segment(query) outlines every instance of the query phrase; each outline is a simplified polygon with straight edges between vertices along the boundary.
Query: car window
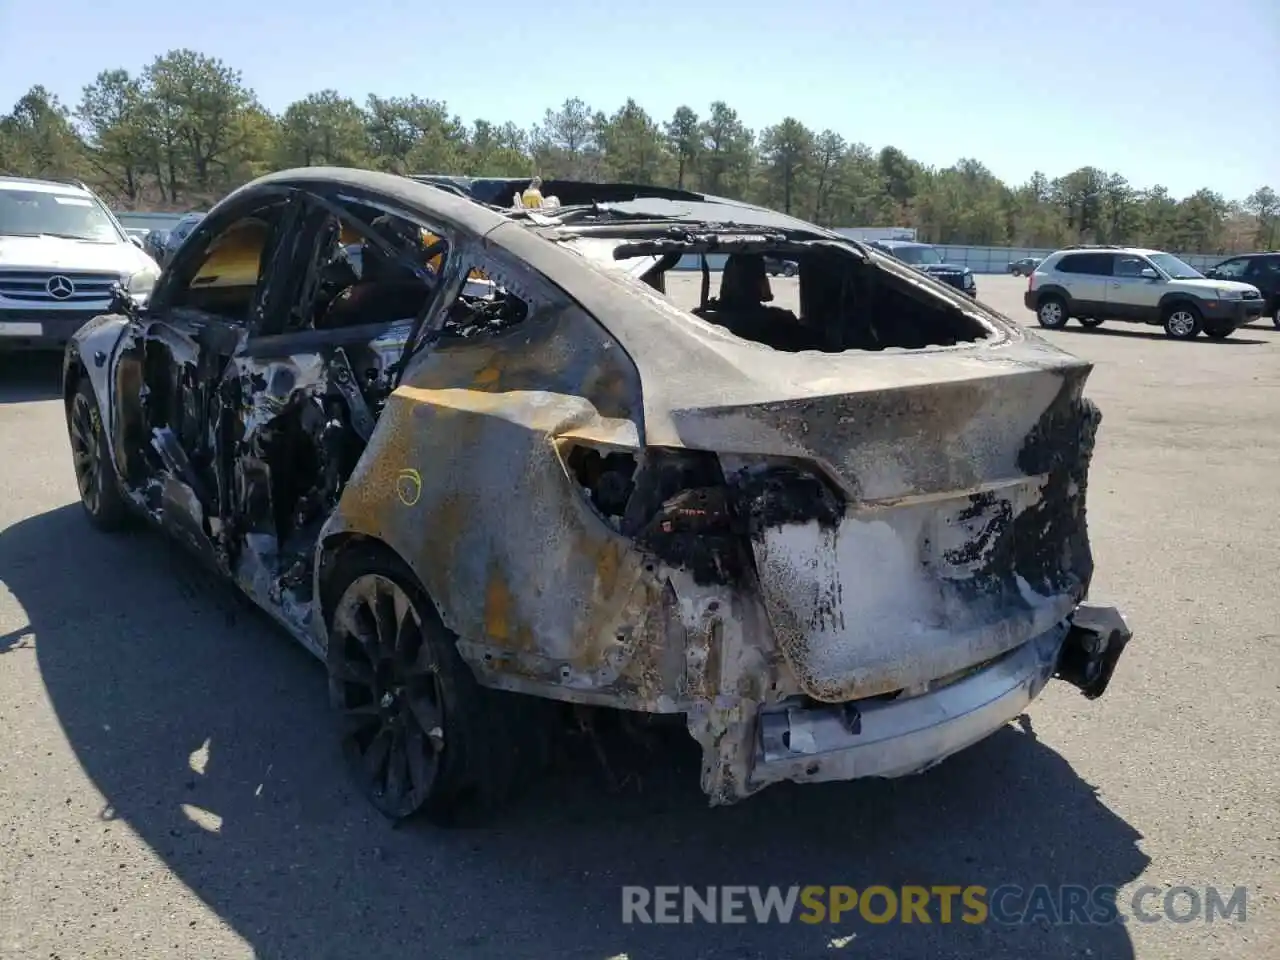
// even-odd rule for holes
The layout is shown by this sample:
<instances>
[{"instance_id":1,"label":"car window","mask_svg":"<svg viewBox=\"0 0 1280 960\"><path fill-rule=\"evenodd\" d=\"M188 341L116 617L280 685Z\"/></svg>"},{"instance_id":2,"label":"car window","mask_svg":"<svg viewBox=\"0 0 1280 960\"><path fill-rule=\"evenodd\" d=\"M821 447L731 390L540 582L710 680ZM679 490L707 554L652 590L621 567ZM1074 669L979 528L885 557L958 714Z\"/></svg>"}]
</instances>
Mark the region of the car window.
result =
<instances>
[{"instance_id":1,"label":"car window","mask_svg":"<svg viewBox=\"0 0 1280 960\"><path fill-rule=\"evenodd\" d=\"M302 236L286 239L297 248L292 260L294 283L283 331L263 330L263 334L337 329L412 320L422 314L440 283L451 246L444 230L407 216L345 198L327 204L317 200L302 221Z\"/></svg>"},{"instance_id":2,"label":"car window","mask_svg":"<svg viewBox=\"0 0 1280 960\"><path fill-rule=\"evenodd\" d=\"M1212 268L1216 278L1235 280L1242 278L1250 266L1250 261L1246 259L1236 259L1223 262Z\"/></svg>"},{"instance_id":3,"label":"car window","mask_svg":"<svg viewBox=\"0 0 1280 960\"><path fill-rule=\"evenodd\" d=\"M1119 277L1141 277L1143 269L1152 269L1151 264L1144 258L1130 254L1120 254L1115 257L1114 266L1114 276Z\"/></svg>"},{"instance_id":4,"label":"car window","mask_svg":"<svg viewBox=\"0 0 1280 960\"><path fill-rule=\"evenodd\" d=\"M478 336L498 333L526 320L548 299L538 277L521 264L493 251L482 253L471 251L465 257L463 265L467 272L466 281L455 299L441 315L440 337L446 343L454 339L473 339ZM501 282L492 281L489 276L501 276L507 278Z\"/></svg>"},{"instance_id":5,"label":"car window","mask_svg":"<svg viewBox=\"0 0 1280 960\"><path fill-rule=\"evenodd\" d=\"M53 236L94 243L117 243L122 239L107 212L96 199L83 193L55 192L45 189L25 189L0 188L0 236Z\"/></svg>"},{"instance_id":6,"label":"car window","mask_svg":"<svg viewBox=\"0 0 1280 960\"><path fill-rule=\"evenodd\" d=\"M1165 253L1153 253L1150 257L1151 261L1172 278L1176 280L1183 279L1203 279L1203 274L1171 254Z\"/></svg>"},{"instance_id":7,"label":"car window","mask_svg":"<svg viewBox=\"0 0 1280 960\"><path fill-rule=\"evenodd\" d=\"M1273 283L1280 279L1280 257L1266 257L1264 258L1255 258L1250 261L1250 268L1245 277L1250 282L1258 281L1266 283Z\"/></svg>"},{"instance_id":8,"label":"car window","mask_svg":"<svg viewBox=\"0 0 1280 960\"><path fill-rule=\"evenodd\" d=\"M275 231L285 211L286 201L279 200L237 219L193 249L181 251L184 255L172 266L171 297L167 307L199 310L234 324L247 324L257 298Z\"/></svg>"},{"instance_id":9,"label":"car window","mask_svg":"<svg viewBox=\"0 0 1280 960\"><path fill-rule=\"evenodd\" d=\"M943 262L941 255L933 247L923 246L901 246L891 249L892 254L903 262L913 265L939 264Z\"/></svg>"},{"instance_id":10,"label":"car window","mask_svg":"<svg viewBox=\"0 0 1280 960\"><path fill-rule=\"evenodd\" d=\"M1095 253L1081 253L1065 255L1056 268L1059 272L1097 276L1112 276L1112 265L1115 258L1113 254Z\"/></svg>"}]
</instances>

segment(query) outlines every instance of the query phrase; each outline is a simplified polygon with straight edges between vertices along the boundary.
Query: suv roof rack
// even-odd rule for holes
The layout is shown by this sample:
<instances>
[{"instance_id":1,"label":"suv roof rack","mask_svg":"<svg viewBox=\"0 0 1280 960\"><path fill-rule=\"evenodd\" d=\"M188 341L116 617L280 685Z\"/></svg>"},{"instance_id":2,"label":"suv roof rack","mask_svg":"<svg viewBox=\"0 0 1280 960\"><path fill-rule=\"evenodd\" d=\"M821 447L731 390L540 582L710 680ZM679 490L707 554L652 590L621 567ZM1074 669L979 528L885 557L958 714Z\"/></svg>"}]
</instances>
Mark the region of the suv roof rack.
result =
<instances>
[{"instance_id":1,"label":"suv roof rack","mask_svg":"<svg viewBox=\"0 0 1280 960\"><path fill-rule=\"evenodd\" d=\"M7 174L0 173L0 178L37 183L55 183L73 186L88 192L92 192L88 186L82 181L74 178L56 177L31 177Z\"/></svg>"}]
</instances>

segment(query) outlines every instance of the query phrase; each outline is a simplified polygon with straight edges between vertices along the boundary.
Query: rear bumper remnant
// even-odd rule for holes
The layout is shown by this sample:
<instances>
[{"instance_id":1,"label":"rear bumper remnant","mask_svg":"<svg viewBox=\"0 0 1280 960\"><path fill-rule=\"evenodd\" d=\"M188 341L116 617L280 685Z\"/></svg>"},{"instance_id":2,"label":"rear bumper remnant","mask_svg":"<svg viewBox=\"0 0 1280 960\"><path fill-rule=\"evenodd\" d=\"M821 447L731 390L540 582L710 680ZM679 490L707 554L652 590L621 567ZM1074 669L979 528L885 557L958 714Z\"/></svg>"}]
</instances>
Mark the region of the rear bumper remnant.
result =
<instances>
[{"instance_id":1,"label":"rear bumper remnant","mask_svg":"<svg viewBox=\"0 0 1280 960\"><path fill-rule=\"evenodd\" d=\"M764 707L758 713L755 737L744 738L743 749L751 751L747 781L733 784L737 796L713 795L712 802L727 803L780 781L809 782L837 781L866 777L897 777L925 771L953 754L985 738L1021 714L1055 676L1077 686L1092 700L1103 694L1131 633L1116 608L1080 605L1071 618L957 680L941 683L926 692L887 699L878 697L842 704L819 703L802 697Z\"/></svg>"}]
</instances>

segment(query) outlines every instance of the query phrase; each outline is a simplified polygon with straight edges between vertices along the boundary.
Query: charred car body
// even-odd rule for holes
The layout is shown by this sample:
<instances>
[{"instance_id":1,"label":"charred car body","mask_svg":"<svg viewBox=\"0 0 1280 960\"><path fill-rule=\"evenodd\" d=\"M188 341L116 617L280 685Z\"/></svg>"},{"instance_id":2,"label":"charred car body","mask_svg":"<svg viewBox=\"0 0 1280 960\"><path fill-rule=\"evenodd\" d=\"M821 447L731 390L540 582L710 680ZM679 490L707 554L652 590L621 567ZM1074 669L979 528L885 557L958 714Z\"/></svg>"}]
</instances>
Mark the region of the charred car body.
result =
<instances>
[{"instance_id":1,"label":"charred car body","mask_svg":"<svg viewBox=\"0 0 1280 960\"><path fill-rule=\"evenodd\" d=\"M424 808L440 819L500 796L543 756L543 716L556 702L677 718L702 748L702 787L713 803L730 803L772 783L899 775L923 770L1015 718L1055 675L1100 696L1130 633L1114 608L1083 606L1093 569L1084 508L1097 411L1081 392L1091 366L1048 345L955 290L829 231L760 208L676 190L548 183L563 205L550 211L499 209L523 183L313 168L269 175L231 194L200 223L141 310L126 300L79 332L65 355L65 394L76 475L89 520L106 529L139 512L183 539L326 662L350 760L375 805L394 817ZM765 255L798 263L800 312L770 306ZM667 271L688 255L703 258L699 302L686 310L665 294ZM705 257L728 255L716 296ZM357 242L363 251L358 279L343 251Z\"/></svg>"}]
</instances>

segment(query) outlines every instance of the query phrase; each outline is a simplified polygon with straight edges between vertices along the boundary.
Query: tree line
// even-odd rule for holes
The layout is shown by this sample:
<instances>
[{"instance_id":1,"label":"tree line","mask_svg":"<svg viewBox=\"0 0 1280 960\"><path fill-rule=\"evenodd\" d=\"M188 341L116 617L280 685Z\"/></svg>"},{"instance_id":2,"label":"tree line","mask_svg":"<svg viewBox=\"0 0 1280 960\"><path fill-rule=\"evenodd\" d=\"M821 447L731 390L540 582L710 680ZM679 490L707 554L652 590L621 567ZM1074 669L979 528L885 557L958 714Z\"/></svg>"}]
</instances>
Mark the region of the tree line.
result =
<instances>
[{"instance_id":1,"label":"tree line","mask_svg":"<svg viewBox=\"0 0 1280 960\"><path fill-rule=\"evenodd\" d=\"M71 106L37 84L0 118L0 173L83 179L124 209L181 210L205 208L239 184L271 170L308 165L358 166L399 173L438 172L488 176L601 179L685 187L762 204L827 226L915 226L923 239L934 243L1055 247L1075 242L1140 244L1162 249L1215 253L1280 246L1280 196L1267 185L1238 202L1205 188L1179 200L1162 187L1137 188L1119 174L1087 166L1053 179L1038 171L1023 185L1006 185L978 159L964 158L943 169L925 165L891 145L875 150L832 129L813 130L791 116L759 131L748 128L729 104L717 100L703 113L682 105L665 121L652 116L632 98L609 114L571 97L527 130L512 122L464 121L439 100L369 95L362 104L332 89L312 93L275 115L263 107L238 70L192 49L178 49L157 57L136 76L124 69L104 70Z\"/></svg>"}]
</instances>

